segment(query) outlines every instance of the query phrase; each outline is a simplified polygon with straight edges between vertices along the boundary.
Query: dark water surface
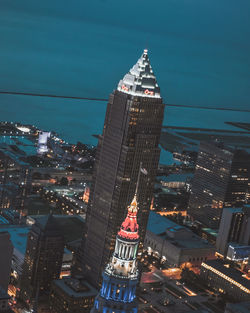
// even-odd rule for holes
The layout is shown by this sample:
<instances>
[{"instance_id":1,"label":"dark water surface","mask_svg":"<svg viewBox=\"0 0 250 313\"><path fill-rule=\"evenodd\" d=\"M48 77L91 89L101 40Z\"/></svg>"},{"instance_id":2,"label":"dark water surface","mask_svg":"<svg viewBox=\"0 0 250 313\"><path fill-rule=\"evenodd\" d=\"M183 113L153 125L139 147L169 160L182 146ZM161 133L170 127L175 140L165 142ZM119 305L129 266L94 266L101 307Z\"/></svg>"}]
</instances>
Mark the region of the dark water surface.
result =
<instances>
[{"instance_id":1,"label":"dark water surface","mask_svg":"<svg viewBox=\"0 0 250 313\"><path fill-rule=\"evenodd\" d=\"M181 104L190 104L206 106L232 108L250 109L250 0L128 0L124 1L110 0L71 0L36 1L32 0L0 0L0 90L45 93L74 96L107 98L109 93L115 88L119 80L137 60L145 46L149 49L151 62L158 80L165 102ZM106 107L104 102L55 99L0 95L0 120L14 120L22 122L32 123L44 129L53 129L70 141L79 140L95 144L95 139L90 135L101 132ZM231 128L223 125L223 121L250 121L250 113L239 113L211 110L167 108L164 123L169 125L223 128Z\"/></svg>"}]
</instances>

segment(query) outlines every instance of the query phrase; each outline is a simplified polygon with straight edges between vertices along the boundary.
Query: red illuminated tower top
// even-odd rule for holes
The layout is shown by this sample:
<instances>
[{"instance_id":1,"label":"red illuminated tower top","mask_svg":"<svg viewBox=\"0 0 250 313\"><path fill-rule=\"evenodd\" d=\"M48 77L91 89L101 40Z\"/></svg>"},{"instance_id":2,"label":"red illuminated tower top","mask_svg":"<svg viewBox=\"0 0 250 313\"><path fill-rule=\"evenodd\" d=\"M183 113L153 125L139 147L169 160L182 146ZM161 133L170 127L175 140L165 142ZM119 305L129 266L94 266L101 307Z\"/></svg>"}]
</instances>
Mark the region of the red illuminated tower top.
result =
<instances>
[{"instance_id":1,"label":"red illuminated tower top","mask_svg":"<svg viewBox=\"0 0 250 313\"><path fill-rule=\"evenodd\" d=\"M138 204L137 200L137 196L136 193L130 205L128 206L128 210L127 215L121 226L120 230L118 233L119 236L125 239L137 240L139 237L138 231L139 227L137 221Z\"/></svg>"},{"instance_id":2,"label":"red illuminated tower top","mask_svg":"<svg viewBox=\"0 0 250 313\"><path fill-rule=\"evenodd\" d=\"M135 240L139 239L139 235L138 233L139 227L137 221L137 216L138 210L139 210L137 197L138 189L140 178L141 173L142 173L147 176L147 171L144 169L142 169L142 163L140 163L140 166L137 181L135 193L134 197L131 203L127 208L127 215L121 226L119 233L118 231L118 236L122 238L131 240Z\"/></svg>"}]
</instances>

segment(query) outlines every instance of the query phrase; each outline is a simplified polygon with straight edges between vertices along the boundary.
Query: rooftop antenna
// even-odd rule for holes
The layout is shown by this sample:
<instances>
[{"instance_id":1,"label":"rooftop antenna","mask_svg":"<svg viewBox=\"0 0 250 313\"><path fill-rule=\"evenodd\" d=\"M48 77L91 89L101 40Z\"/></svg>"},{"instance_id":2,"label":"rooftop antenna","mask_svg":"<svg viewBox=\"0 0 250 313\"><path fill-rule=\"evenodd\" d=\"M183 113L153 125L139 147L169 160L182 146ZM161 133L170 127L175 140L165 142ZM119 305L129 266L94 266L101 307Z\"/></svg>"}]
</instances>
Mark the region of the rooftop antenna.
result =
<instances>
[{"instance_id":1,"label":"rooftop antenna","mask_svg":"<svg viewBox=\"0 0 250 313\"><path fill-rule=\"evenodd\" d=\"M138 190L140 178L142 167L142 162L140 162L139 170L137 180L135 194L135 196L136 198L138 194Z\"/></svg>"}]
</instances>

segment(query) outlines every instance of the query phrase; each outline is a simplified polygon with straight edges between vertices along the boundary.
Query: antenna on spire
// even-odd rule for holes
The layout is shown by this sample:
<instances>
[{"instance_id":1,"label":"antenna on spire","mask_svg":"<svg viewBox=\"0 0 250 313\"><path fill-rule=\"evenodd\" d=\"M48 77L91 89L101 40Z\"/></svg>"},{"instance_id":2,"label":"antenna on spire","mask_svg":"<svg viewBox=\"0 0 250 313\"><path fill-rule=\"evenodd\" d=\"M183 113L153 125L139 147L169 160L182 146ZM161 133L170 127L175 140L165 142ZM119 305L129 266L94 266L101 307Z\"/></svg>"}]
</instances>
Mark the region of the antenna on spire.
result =
<instances>
[{"instance_id":1,"label":"antenna on spire","mask_svg":"<svg viewBox=\"0 0 250 313\"><path fill-rule=\"evenodd\" d=\"M140 162L139 170L137 180L135 194L135 198L137 196L138 192L139 183L142 167L142 162Z\"/></svg>"}]
</instances>

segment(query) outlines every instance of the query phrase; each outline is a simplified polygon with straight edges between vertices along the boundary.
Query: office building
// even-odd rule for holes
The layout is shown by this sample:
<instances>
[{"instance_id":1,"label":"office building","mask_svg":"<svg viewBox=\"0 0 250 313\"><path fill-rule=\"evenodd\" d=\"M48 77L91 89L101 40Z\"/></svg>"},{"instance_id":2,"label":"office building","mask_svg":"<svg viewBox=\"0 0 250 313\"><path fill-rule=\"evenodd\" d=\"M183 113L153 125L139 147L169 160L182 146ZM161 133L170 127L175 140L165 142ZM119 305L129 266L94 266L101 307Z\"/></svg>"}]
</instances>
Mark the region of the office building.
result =
<instances>
[{"instance_id":1,"label":"office building","mask_svg":"<svg viewBox=\"0 0 250 313\"><path fill-rule=\"evenodd\" d=\"M224 256L227 256L229 246L233 247L238 245L245 246L250 246L250 205L246 205L240 208L224 208L223 211L219 228L219 230L216 242L216 247L217 251ZM232 257L232 252L230 254Z\"/></svg>"},{"instance_id":2,"label":"office building","mask_svg":"<svg viewBox=\"0 0 250 313\"><path fill-rule=\"evenodd\" d=\"M94 174L94 183L92 187L86 218L87 234L83 241L85 247L82 251L83 257L81 262L85 276L95 287L99 286L102 271L104 266L108 261L115 247L116 234L124 217L124 209L130 202L133 196L140 165L140 163L145 174L140 178L139 195L140 211L138 215L138 220L141 226L140 235L141 240L139 250L141 251L145 235L148 216L160 153L159 142L164 112L164 106L160 94L160 90L149 61L146 49L138 61L119 83L117 89L110 95L104 124L103 133L99 138Z\"/></svg>"},{"instance_id":3,"label":"office building","mask_svg":"<svg viewBox=\"0 0 250 313\"><path fill-rule=\"evenodd\" d=\"M139 240L139 227L137 222L138 203L136 193L131 203L128 207L127 215L121 226L116 238L115 249L111 261L106 266L102 274L103 280L101 289L95 300L94 306L91 311L91 313L102 313L109 312L118 313L122 312L127 313L137 313L136 290L136 285L137 287L139 273L137 267L137 256Z\"/></svg>"},{"instance_id":4,"label":"office building","mask_svg":"<svg viewBox=\"0 0 250 313\"><path fill-rule=\"evenodd\" d=\"M201 142L198 155L194 176L191 187L191 193L188 206L188 214L195 220L199 221L204 225L215 229L219 227L223 206L230 207L236 207L248 203L249 199L250 164L250 156L245 150L234 150L216 142Z\"/></svg>"},{"instance_id":5,"label":"office building","mask_svg":"<svg viewBox=\"0 0 250 313\"><path fill-rule=\"evenodd\" d=\"M215 258L215 247L185 227L177 224L165 217L151 211L149 217L147 229L144 244L144 249L147 249L149 253L167 263L170 267L191 266L199 266L204 260L210 260Z\"/></svg>"},{"instance_id":6,"label":"office building","mask_svg":"<svg viewBox=\"0 0 250 313\"><path fill-rule=\"evenodd\" d=\"M88 313L93 306L95 297L97 294L97 290L91 286L88 282L74 278L62 278L64 279L53 280L52 284L50 296L50 306L51 312L56 313Z\"/></svg>"},{"instance_id":7,"label":"office building","mask_svg":"<svg viewBox=\"0 0 250 313\"><path fill-rule=\"evenodd\" d=\"M32 306L34 299L38 296L39 298L49 293L51 283L54 279L58 279L60 274L62 263L64 248L64 238L56 221L52 214L38 218L28 234L28 238L20 286L20 298L27 303L28 306Z\"/></svg>"},{"instance_id":8,"label":"office building","mask_svg":"<svg viewBox=\"0 0 250 313\"><path fill-rule=\"evenodd\" d=\"M218 260L211 260L202 263L201 267L200 276L203 281L211 288L221 293L226 295L233 301L250 301L250 280L244 277L241 271L235 269L229 266L229 264L225 264Z\"/></svg>"},{"instance_id":9,"label":"office building","mask_svg":"<svg viewBox=\"0 0 250 313\"><path fill-rule=\"evenodd\" d=\"M10 279L11 267L11 263L13 251L13 247L12 243L10 239L10 236L8 232L1 232L1 228L0 231L0 287L6 292L7 292Z\"/></svg>"}]
</instances>

